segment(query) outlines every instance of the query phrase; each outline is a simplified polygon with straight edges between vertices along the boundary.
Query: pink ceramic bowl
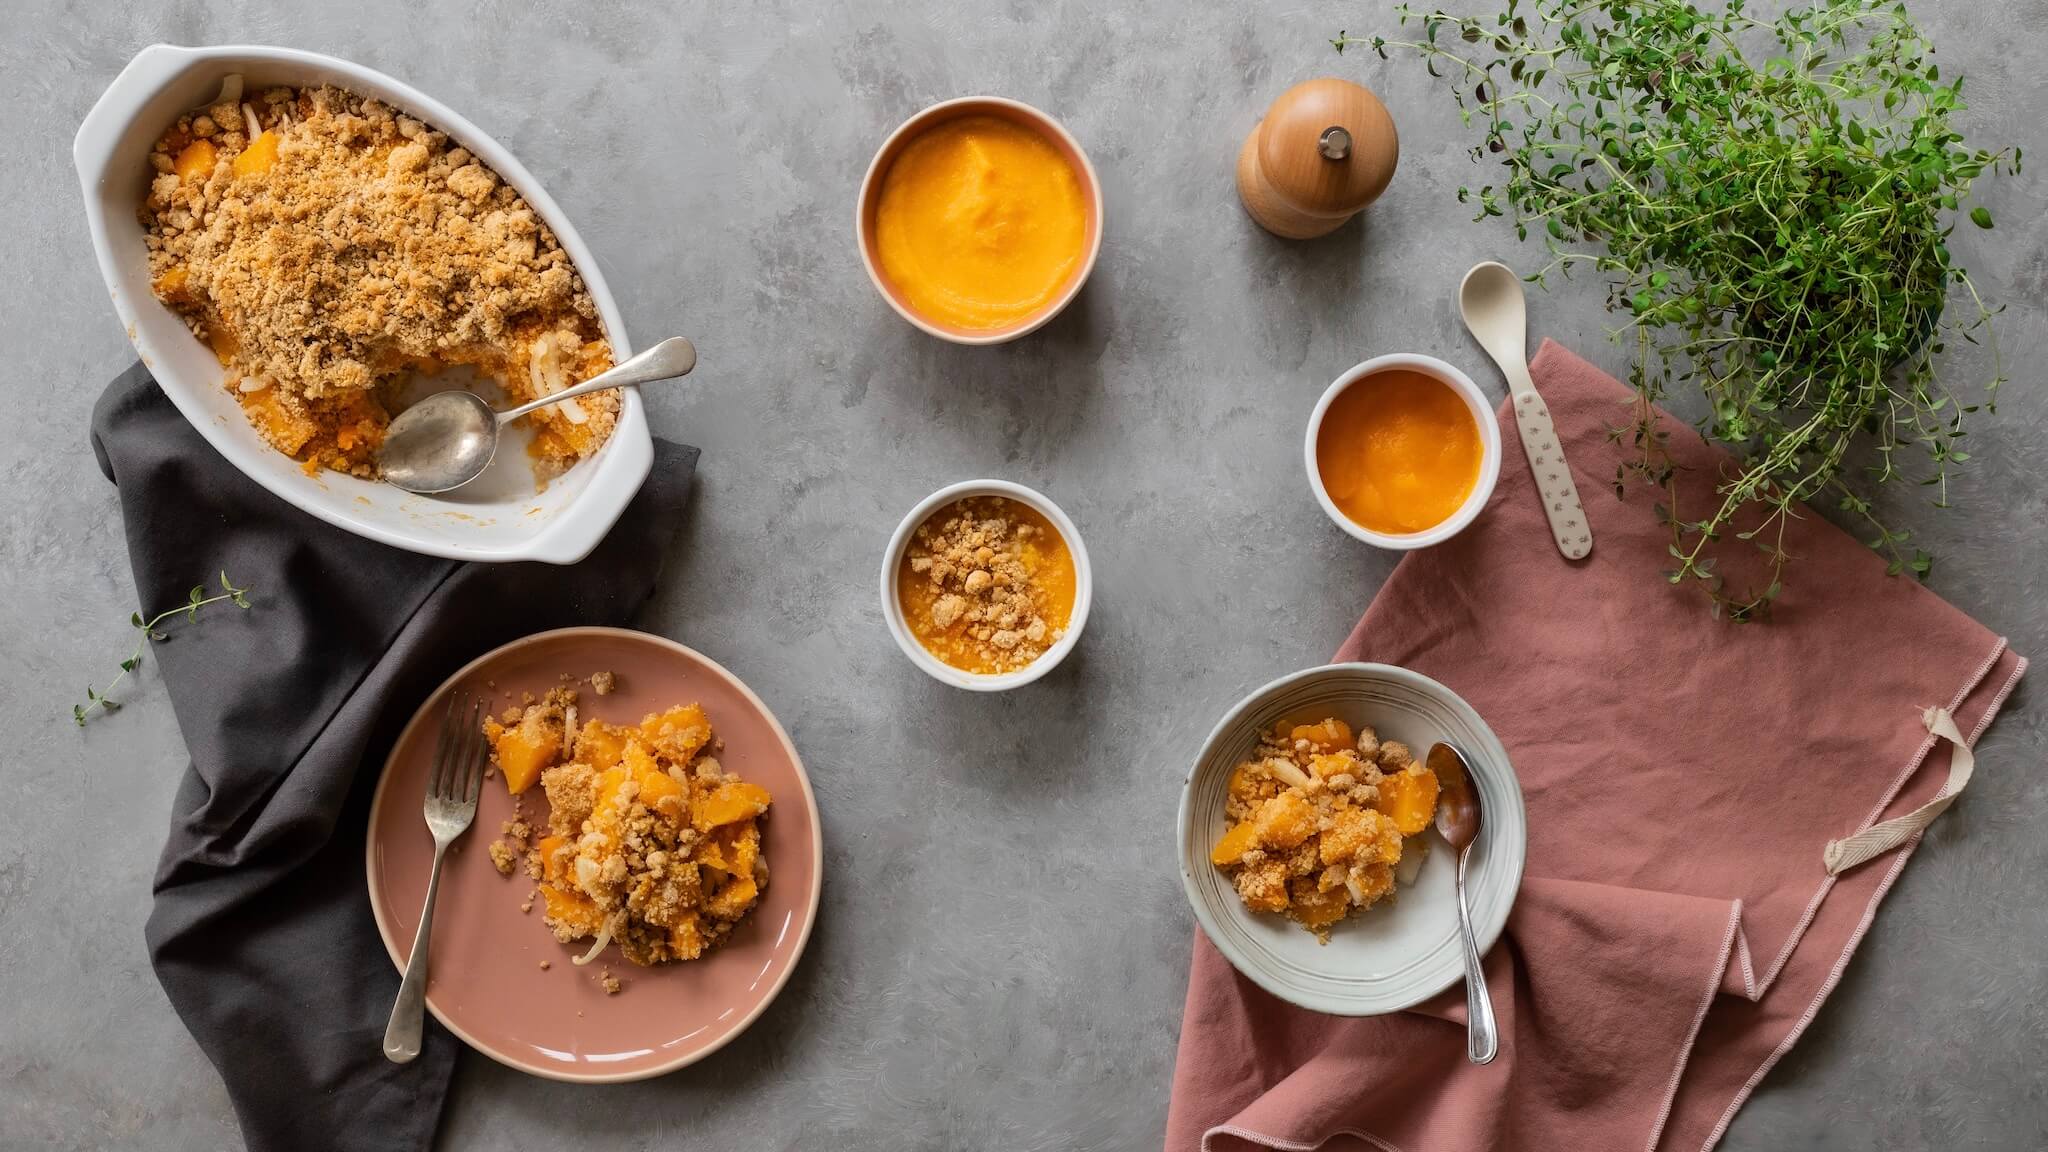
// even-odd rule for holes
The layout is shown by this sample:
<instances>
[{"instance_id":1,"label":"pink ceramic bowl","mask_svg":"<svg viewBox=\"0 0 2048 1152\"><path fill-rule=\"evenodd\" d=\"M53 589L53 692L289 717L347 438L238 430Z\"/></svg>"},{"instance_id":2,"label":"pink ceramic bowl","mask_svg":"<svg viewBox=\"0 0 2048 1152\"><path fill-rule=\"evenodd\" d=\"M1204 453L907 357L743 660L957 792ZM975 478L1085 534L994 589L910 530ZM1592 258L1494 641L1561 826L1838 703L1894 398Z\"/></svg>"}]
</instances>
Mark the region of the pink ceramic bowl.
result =
<instances>
[{"instance_id":1,"label":"pink ceramic bowl","mask_svg":"<svg viewBox=\"0 0 2048 1152\"><path fill-rule=\"evenodd\" d=\"M700 702L725 748L718 756L725 769L766 787L774 798L763 829L770 881L758 907L722 946L699 960L645 969L624 962L614 946L585 968L572 965L588 944L558 945L542 922L540 907L519 911L534 885L522 871L501 877L486 852L513 808L501 775L486 779L476 820L446 859L432 940L427 1005L434 1016L471 1047L513 1068L555 1080L611 1083L649 1078L689 1065L722 1047L758 1017L787 982L804 949L818 909L822 861L820 820L809 781L791 741L760 699L721 666L681 644L654 635L611 628L576 628L539 633L499 648L458 671L423 703L394 746L373 800L366 849L369 892L378 929L395 965L403 970L416 932L433 846L422 816L425 780L447 694L457 686L485 695L498 709L557 684L559 675L614 671L619 688L607 696L581 691L579 714L625 724L678 703ZM527 819L545 824L547 803L538 784L524 794ZM606 995L597 978L606 967L625 984L618 995Z\"/></svg>"}]
</instances>

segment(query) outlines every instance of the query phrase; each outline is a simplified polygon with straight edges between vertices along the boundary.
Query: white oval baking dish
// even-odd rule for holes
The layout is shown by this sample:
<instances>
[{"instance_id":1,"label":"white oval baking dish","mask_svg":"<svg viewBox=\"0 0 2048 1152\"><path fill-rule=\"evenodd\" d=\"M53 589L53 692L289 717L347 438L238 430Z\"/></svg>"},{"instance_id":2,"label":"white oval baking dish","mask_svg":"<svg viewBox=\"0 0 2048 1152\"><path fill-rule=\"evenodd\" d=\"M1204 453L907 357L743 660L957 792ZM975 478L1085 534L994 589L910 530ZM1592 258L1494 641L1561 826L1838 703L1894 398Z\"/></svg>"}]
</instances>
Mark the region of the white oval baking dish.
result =
<instances>
[{"instance_id":1,"label":"white oval baking dish","mask_svg":"<svg viewBox=\"0 0 2048 1152\"><path fill-rule=\"evenodd\" d=\"M341 59L290 49L259 46L180 47L156 44L141 50L109 86L82 123L74 141L74 157L97 258L117 312L135 348L169 398L224 457L275 495L331 524L396 547L461 560L572 563L587 555L618 518L652 467L652 442L642 401L636 389L626 388L617 426L605 446L538 491L515 478L525 474L524 459L500 461L519 470L489 487L490 474L465 490L442 497L419 496L331 471L308 476L299 463L263 443L225 388L219 361L151 291L138 209L152 173L147 159L153 143L179 114L214 99L227 76L240 74L248 92L276 85L332 84L385 101L442 131L481 159L518 191L554 232L588 288L617 362L632 354L622 318L590 251L554 201L508 151L457 113L402 82Z\"/></svg>"}]
</instances>

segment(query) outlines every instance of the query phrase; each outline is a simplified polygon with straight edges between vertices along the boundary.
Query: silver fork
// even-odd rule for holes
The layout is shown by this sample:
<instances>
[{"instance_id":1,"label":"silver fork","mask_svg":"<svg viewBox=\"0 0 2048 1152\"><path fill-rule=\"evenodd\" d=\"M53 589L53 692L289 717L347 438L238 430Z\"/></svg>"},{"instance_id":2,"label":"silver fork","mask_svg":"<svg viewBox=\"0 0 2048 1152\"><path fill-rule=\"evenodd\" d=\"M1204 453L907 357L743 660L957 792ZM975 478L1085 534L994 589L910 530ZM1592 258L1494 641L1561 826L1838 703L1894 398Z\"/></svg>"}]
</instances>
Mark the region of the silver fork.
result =
<instances>
[{"instance_id":1,"label":"silver fork","mask_svg":"<svg viewBox=\"0 0 2048 1152\"><path fill-rule=\"evenodd\" d=\"M471 826L476 813L488 751L481 729L482 702L454 691L443 719L424 804L424 818L436 844L424 906L403 980L388 1023L382 1050L395 1063L408 1063L419 1055L422 1043L425 987L427 982L429 942L443 860L447 848Z\"/></svg>"}]
</instances>

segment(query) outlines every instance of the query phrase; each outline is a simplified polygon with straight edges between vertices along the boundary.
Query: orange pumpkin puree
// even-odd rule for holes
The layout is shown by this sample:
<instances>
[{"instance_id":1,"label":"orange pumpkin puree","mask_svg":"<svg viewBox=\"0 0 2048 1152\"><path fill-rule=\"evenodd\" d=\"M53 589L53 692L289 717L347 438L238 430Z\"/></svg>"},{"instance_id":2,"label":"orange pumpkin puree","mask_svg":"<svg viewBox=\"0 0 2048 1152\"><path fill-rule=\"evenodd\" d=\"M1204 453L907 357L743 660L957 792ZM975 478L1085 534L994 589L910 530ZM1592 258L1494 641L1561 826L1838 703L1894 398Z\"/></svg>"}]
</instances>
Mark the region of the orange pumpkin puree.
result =
<instances>
[{"instance_id":1,"label":"orange pumpkin puree","mask_svg":"<svg viewBox=\"0 0 2048 1152\"><path fill-rule=\"evenodd\" d=\"M1463 398L1447 384L1416 371L1395 368L1360 379L1339 393L1325 413L1316 441L1316 466L1329 497L1346 517L1369 530L1397 536L1424 531L1451 517L1464 503L1476 485L1483 453L1480 430Z\"/></svg>"},{"instance_id":2,"label":"orange pumpkin puree","mask_svg":"<svg viewBox=\"0 0 2048 1152\"><path fill-rule=\"evenodd\" d=\"M939 123L913 138L883 175L875 213L874 231L879 270L911 309L935 323L966 330L997 330L1024 321L1056 300L1077 273L1083 259L1087 221L1080 179L1066 157L1038 132L1011 121L989 116L968 116Z\"/></svg>"},{"instance_id":3,"label":"orange pumpkin puree","mask_svg":"<svg viewBox=\"0 0 2048 1152\"><path fill-rule=\"evenodd\" d=\"M1073 556L1057 529L1038 511L1017 501L995 496L969 496L938 509L914 532L898 571L897 592L904 621L922 646L944 664L972 673L997 674L1018 670L1040 657L1065 635L1077 591Z\"/></svg>"}]
</instances>

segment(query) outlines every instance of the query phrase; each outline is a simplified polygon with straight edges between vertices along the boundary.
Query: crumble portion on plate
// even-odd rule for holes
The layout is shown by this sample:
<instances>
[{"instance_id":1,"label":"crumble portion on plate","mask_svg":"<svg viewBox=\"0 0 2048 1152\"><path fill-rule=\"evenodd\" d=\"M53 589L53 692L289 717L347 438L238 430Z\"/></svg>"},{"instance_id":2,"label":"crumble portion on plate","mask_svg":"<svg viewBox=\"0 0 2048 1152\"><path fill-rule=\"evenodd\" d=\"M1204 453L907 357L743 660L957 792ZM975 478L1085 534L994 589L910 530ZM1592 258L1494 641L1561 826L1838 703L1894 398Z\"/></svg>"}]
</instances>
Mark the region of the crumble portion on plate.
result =
<instances>
[{"instance_id":1,"label":"crumble portion on plate","mask_svg":"<svg viewBox=\"0 0 2048 1152\"><path fill-rule=\"evenodd\" d=\"M1332 925L1393 895L1398 881L1411 882L1426 844L1415 841L1433 821L1440 782L1401 742L1381 742L1373 728L1364 726L1355 738L1345 722L1330 717L1312 725L1280 725L1262 739L1253 756L1233 769L1225 801L1226 831L1211 851L1211 863L1229 873L1244 904L1253 911L1288 915L1327 943Z\"/></svg>"},{"instance_id":2,"label":"crumble portion on plate","mask_svg":"<svg viewBox=\"0 0 2048 1152\"><path fill-rule=\"evenodd\" d=\"M559 942L593 941L576 963L588 963L613 942L629 962L642 966L698 958L728 936L757 904L769 881L760 828L772 800L767 790L727 772L717 763L710 720L697 703L679 705L629 726L577 720L577 690L565 686L484 722L496 761L516 793L538 777L550 806L546 834L535 843L505 844L506 858L522 856L544 904L544 921Z\"/></svg>"},{"instance_id":3,"label":"crumble portion on plate","mask_svg":"<svg viewBox=\"0 0 2048 1152\"><path fill-rule=\"evenodd\" d=\"M155 144L149 190L141 210L154 293L180 314L225 366L227 384L264 440L307 465L371 477L399 379L408 374L468 365L497 382L516 403L538 398L608 369L613 361L593 301L554 234L515 190L445 134L376 100L331 87L276 88L180 117ZM601 446L618 418L620 394L612 390L531 413L536 474L543 481Z\"/></svg>"}]
</instances>

